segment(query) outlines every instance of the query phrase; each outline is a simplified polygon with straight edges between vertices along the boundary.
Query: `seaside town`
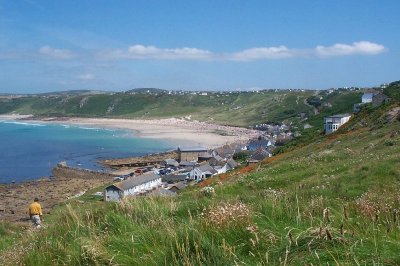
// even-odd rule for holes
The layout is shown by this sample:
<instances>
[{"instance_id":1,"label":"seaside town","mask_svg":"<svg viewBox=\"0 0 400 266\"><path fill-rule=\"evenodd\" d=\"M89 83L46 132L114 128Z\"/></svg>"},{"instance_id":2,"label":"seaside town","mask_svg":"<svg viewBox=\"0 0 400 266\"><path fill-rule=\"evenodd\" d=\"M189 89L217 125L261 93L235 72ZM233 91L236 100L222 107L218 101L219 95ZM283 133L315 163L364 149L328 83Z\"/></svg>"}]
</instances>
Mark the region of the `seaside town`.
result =
<instances>
[{"instance_id":1,"label":"seaside town","mask_svg":"<svg viewBox=\"0 0 400 266\"><path fill-rule=\"evenodd\" d=\"M66 162L60 162L58 166L54 168L53 173L57 178L43 179L40 183L34 181L21 184L12 184L7 187L0 187L0 195L5 199L0 206L0 216L8 220L23 221L25 216L23 210L25 201L18 198L17 193L27 194L29 190L41 195L40 185L50 186L47 208L48 213L59 201L61 194L68 198L80 197L90 189L99 185L107 185L104 190L94 192L92 196L101 197L105 201L119 201L126 197L158 195L163 196L175 196L188 186L194 186L215 175L222 174L241 166L256 164L267 158L273 156L274 150L296 137L295 129L290 124L280 123L268 123L256 124L249 129L241 128L235 128L219 125L213 125L203 122L178 119L168 119L150 122L149 127L173 125L181 131L191 127L197 128L197 132L232 132L232 135L219 137L230 137L231 142L216 148L208 148L199 146L194 148L180 147L173 151L139 157L102 160L100 163L110 170L102 171L96 171L68 166ZM391 99L381 92L374 90L368 90L362 95L360 103L354 104L353 113L358 113L364 107L370 105L377 108ZM333 133L350 120L352 114L338 114L324 117L323 131L327 134ZM75 123L74 120L59 118L44 118L43 122L62 122L69 121ZM31 116L20 116L21 120L30 120ZM137 121L142 127L149 121ZM100 123L94 119L94 124ZM63 188L69 186L68 191ZM9 189L11 185L15 189Z\"/></svg>"},{"instance_id":2,"label":"seaside town","mask_svg":"<svg viewBox=\"0 0 400 266\"><path fill-rule=\"evenodd\" d=\"M248 141L245 145L235 143L212 150L200 147L194 148L179 148L175 151L163 154L151 155L141 158L107 160L102 163L117 170L124 175L116 177L113 181L119 181L105 188L103 193L105 201L119 201L127 196L152 195L173 196L189 185L199 183L212 176L225 173L236 168L239 164L246 165L255 164L273 155L273 150L278 146L283 145L292 139L294 135L289 125L281 124L270 124L266 123L256 125L252 128L259 131L259 136ZM389 97L378 91L368 91L361 97L361 103L354 104L354 113L359 112L362 107L368 104L377 107L389 101ZM351 114L339 114L330 116L324 118L324 134L332 134L351 119ZM102 195L99 191L97 195Z\"/></svg>"}]
</instances>

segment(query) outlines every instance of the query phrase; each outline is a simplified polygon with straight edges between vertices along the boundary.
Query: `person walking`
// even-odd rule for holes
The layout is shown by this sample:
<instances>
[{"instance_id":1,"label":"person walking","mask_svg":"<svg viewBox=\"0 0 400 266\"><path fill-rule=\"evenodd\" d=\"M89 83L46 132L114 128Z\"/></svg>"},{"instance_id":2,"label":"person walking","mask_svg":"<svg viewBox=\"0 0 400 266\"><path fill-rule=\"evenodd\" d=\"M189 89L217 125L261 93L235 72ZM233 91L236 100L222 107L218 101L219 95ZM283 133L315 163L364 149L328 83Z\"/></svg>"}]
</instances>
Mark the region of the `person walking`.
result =
<instances>
[{"instance_id":1,"label":"person walking","mask_svg":"<svg viewBox=\"0 0 400 266\"><path fill-rule=\"evenodd\" d=\"M42 209L38 199L37 196L34 200L34 201L29 207L29 214L31 221L32 219L33 224L36 228L40 228L41 226L41 218L43 214L42 213Z\"/></svg>"}]
</instances>

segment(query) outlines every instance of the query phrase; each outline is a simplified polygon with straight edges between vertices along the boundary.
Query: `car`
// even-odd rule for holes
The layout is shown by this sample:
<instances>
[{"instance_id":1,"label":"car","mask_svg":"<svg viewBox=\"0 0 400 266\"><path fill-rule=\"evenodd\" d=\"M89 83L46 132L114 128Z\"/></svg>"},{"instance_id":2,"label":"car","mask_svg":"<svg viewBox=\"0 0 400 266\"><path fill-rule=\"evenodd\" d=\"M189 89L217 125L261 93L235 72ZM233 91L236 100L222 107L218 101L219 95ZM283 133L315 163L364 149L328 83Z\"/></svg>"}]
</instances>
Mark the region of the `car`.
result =
<instances>
[{"instance_id":1,"label":"car","mask_svg":"<svg viewBox=\"0 0 400 266\"><path fill-rule=\"evenodd\" d=\"M125 179L121 176L117 176L119 177L115 177L114 180L115 181L122 181Z\"/></svg>"}]
</instances>

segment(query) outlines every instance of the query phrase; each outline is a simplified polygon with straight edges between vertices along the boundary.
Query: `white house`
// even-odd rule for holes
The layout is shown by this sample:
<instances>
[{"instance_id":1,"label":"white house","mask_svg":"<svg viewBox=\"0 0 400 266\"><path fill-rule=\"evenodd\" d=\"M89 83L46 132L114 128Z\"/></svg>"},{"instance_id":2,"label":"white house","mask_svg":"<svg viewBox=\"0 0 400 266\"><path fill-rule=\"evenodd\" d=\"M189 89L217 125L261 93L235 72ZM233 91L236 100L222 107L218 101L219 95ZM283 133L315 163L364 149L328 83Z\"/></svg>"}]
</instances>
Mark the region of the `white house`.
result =
<instances>
[{"instance_id":1,"label":"white house","mask_svg":"<svg viewBox=\"0 0 400 266\"><path fill-rule=\"evenodd\" d=\"M139 176L130 178L126 180L116 183L105 188L104 197L105 201L118 201L122 199L126 196L133 195L137 195L151 190L156 187L160 186L162 182L160 176L150 172Z\"/></svg>"},{"instance_id":2,"label":"white house","mask_svg":"<svg viewBox=\"0 0 400 266\"><path fill-rule=\"evenodd\" d=\"M324 118L324 129L326 134L329 134L335 132L340 127L344 124L348 122L350 120L351 116L350 114L339 114L337 115L329 116Z\"/></svg>"},{"instance_id":3,"label":"white house","mask_svg":"<svg viewBox=\"0 0 400 266\"><path fill-rule=\"evenodd\" d=\"M228 171L233 169L237 167L238 165L238 163L232 159L228 160L224 165L224 166L218 169L216 169L218 172L218 174L225 173Z\"/></svg>"},{"instance_id":4,"label":"white house","mask_svg":"<svg viewBox=\"0 0 400 266\"><path fill-rule=\"evenodd\" d=\"M217 171L211 166L208 163L200 166L195 167L192 171L190 171L189 177L190 175L190 179L194 180L199 181L212 176L213 175L217 174Z\"/></svg>"},{"instance_id":5,"label":"white house","mask_svg":"<svg viewBox=\"0 0 400 266\"><path fill-rule=\"evenodd\" d=\"M374 93L364 93L362 97L362 103L371 103L374 95L376 94Z\"/></svg>"}]
</instances>

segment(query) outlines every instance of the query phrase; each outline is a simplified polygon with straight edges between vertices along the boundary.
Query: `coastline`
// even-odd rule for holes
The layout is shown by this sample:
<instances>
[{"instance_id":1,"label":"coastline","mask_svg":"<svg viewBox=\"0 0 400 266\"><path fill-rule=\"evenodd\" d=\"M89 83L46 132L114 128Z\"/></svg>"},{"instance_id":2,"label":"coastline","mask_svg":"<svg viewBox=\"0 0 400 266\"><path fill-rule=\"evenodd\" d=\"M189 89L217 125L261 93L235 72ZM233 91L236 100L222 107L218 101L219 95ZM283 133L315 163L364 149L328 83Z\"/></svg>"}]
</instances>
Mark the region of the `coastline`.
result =
<instances>
[{"instance_id":1,"label":"coastline","mask_svg":"<svg viewBox=\"0 0 400 266\"><path fill-rule=\"evenodd\" d=\"M165 119L143 120L96 118L37 118L27 115L0 115L0 120L4 120L15 121L23 123L38 123L68 125L91 127L110 129L122 129L131 131L133 135L138 137L165 140L184 148L198 147L213 148L220 147L226 144L242 142L258 136L258 131L244 128L239 128L173 118ZM57 204L66 200L72 196L79 194L84 191L112 182L113 178L92 178L78 177L73 173L49 179L45 177L40 179L27 181L15 184L0 184L0 194L4 199L0 206L0 221L4 220L15 223L26 225L28 221L26 213L26 209L30 202L34 197L39 196L43 203L43 207L46 214L50 213Z\"/></svg>"},{"instance_id":2,"label":"coastline","mask_svg":"<svg viewBox=\"0 0 400 266\"><path fill-rule=\"evenodd\" d=\"M213 124L202 122L174 118L145 120L141 119L124 119L102 118L84 118L68 117L56 118L52 117L44 118L37 118L27 115L0 115L0 120L22 120L25 122L37 122L69 125L82 126L87 126L112 129L122 129L131 131L134 135L143 138L148 138L164 140L168 141L185 148L198 147L215 148L227 144L240 142L244 142L250 139L258 136L258 131L249 129Z\"/></svg>"}]
</instances>

